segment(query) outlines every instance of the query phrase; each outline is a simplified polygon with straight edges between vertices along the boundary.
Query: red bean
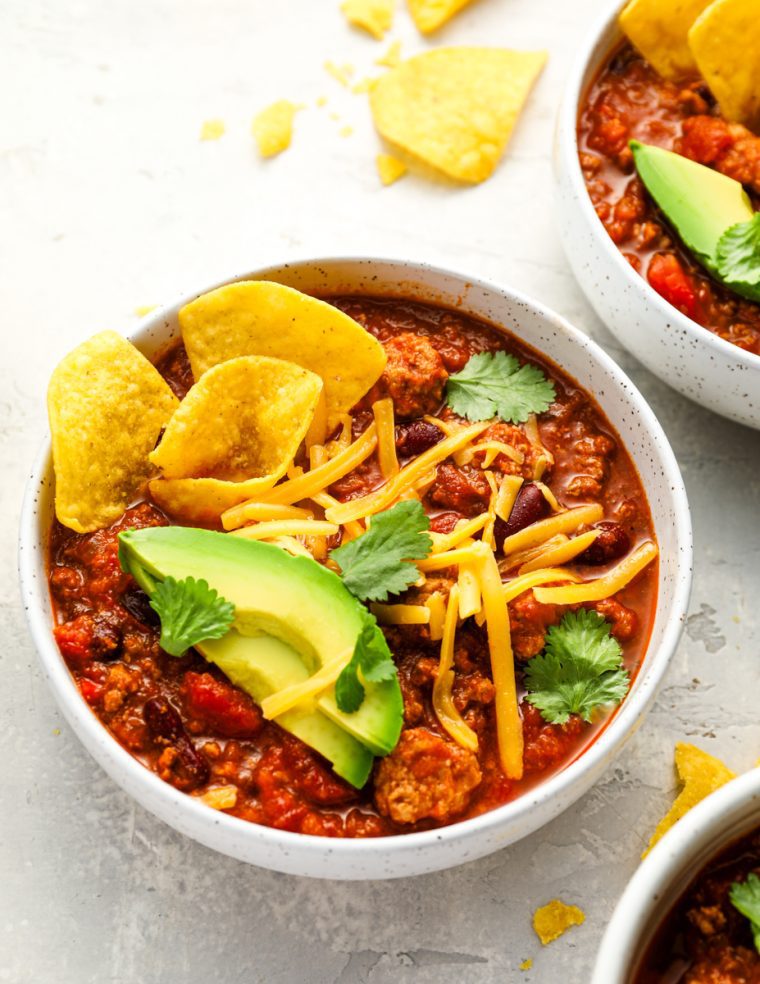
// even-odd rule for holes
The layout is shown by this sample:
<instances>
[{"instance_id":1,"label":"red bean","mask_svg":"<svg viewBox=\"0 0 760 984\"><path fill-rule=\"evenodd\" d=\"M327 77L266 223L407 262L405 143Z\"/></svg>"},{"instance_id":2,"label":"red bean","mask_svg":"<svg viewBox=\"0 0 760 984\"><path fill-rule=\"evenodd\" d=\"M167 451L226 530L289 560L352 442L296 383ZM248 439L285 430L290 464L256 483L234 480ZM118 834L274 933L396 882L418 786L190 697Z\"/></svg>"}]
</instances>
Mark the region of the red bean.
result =
<instances>
[{"instance_id":1,"label":"red bean","mask_svg":"<svg viewBox=\"0 0 760 984\"><path fill-rule=\"evenodd\" d=\"M550 511L550 507L545 497L537 485L531 482L523 485L518 494L507 522L497 518L494 528L494 535L497 547L501 549L506 538L518 532L545 517Z\"/></svg>"},{"instance_id":2,"label":"red bean","mask_svg":"<svg viewBox=\"0 0 760 984\"><path fill-rule=\"evenodd\" d=\"M147 726L153 737L163 744L174 746L177 750L182 767L193 786L200 786L208 781L210 773L208 763L202 758L185 732L179 713L167 699L162 697L153 697L146 701L143 710L143 715Z\"/></svg>"},{"instance_id":3,"label":"red bean","mask_svg":"<svg viewBox=\"0 0 760 984\"><path fill-rule=\"evenodd\" d=\"M590 546L578 556L576 562L580 564L595 566L606 564L627 554L630 548L630 537L621 525L613 521L603 521L595 525L595 529L600 530L600 534Z\"/></svg>"},{"instance_id":4,"label":"red bean","mask_svg":"<svg viewBox=\"0 0 760 984\"><path fill-rule=\"evenodd\" d=\"M399 455L404 458L415 457L439 443L444 435L439 428L425 420L419 419L408 423L403 423L396 427L396 448Z\"/></svg>"}]
</instances>

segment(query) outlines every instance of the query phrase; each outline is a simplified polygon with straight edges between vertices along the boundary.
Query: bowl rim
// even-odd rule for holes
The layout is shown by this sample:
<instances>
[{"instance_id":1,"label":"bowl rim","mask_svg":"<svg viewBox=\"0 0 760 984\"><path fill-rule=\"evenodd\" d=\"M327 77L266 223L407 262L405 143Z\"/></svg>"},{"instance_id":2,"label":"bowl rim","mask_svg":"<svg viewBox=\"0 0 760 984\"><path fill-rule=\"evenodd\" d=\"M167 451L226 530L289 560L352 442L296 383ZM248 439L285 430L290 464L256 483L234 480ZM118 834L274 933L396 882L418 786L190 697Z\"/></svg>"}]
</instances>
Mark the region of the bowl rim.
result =
<instances>
[{"instance_id":1,"label":"bowl rim","mask_svg":"<svg viewBox=\"0 0 760 984\"><path fill-rule=\"evenodd\" d=\"M615 907L600 944L591 984L628 984L630 974L634 967L633 961L642 954L642 937L647 933L647 945L667 914L663 912L655 924L650 918L663 898L679 879L688 875L684 891L701 869L725 847L742 834L730 827L739 818L750 830L752 824L760 823L760 767L754 767L713 792L681 818L654 847L639 865ZM741 820L743 812L749 809L754 799L756 807Z\"/></svg>"},{"instance_id":2,"label":"bowl rim","mask_svg":"<svg viewBox=\"0 0 760 984\"><path fill-rule=\"evenodd\" d=\"M687 613L692 581L693 553L691 514L683 478L667 436L645 398L616 362L591 338L554 311L520 291L485 278L436 264L390 256L329 255L321 256L292 256L280 263L270 263L239 273L215 278L212 283L189 291L149 313L124 335L138 347L154 326L159 330L185 303L215 288L243 279L265 279L285 270L319 269L341 266L377 266L396 269L407 278L422 273L450 279L468 287L501 296L534 312L548 325L578 344L614 381L657 448L667 491L674 505L675 565L671 616L663 628L662 639L645 672L638 674L636 691L629 695L593 743L564 769L508 803L474 817L434 829L374 838L334 838L278 830L213 810L195 798L174 788L138 762L110 733L84 701L54 641L47 615L38 602L38 592L47 593L47 585L37 585L33 547L46 549L37 536L36 498L48 479L51 466L49 432L42 444L26 484L19 530L18 567L22 599L28 626L44 672L67 720L89 752L106 738L99 751L124 778L123 788L133 797L132 789L141 786L174 810L195 818L200 826L211 822L230 835L267 842L284 853L301 849L349 861L386 851L394 856L414 854L443 842L464 841L520 821L550 800L561 800L586 774L603 769L634 731L649 708L678 645ZM593 394L604 413L603 399ZM579 380L580 385L588 391L589 385Z\"/></svg>"},{"instance_id":3,"label":"bowl rim","mask_svg":"<svg viewBox=\"0 0 760 984\"><path fill-rule=\"evenodd\" d=\"M593 207L581 169L578 155L577 122L581 102L591 81L597 74L611 49L601 44L605 36L616 31L623 37L616 20L627 0L611 0L608 6L596 17L571 65L558 115L557 142L562 158L560 166L566 169L573 193L576 197L587 226L597 243L614 265L620 275L632 289L640 291L651 307L655 308L658 314L697 342L713 349L722 356L749 370L760 370L760 356L742 349L685 315L659 295L643 276L634 270L611 239Z\"/></svg>"}]
</instances>

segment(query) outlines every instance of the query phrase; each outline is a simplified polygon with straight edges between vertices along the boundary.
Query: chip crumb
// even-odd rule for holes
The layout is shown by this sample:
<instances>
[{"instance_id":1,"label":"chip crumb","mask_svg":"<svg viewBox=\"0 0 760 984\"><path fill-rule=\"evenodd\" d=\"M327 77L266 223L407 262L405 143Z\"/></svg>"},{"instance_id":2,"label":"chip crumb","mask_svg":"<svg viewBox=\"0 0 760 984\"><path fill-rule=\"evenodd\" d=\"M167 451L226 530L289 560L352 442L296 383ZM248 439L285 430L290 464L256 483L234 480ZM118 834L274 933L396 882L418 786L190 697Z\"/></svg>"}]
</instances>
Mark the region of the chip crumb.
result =
<instances>
[{"instance_id":1,"label":"chip crumb","mask_svg":"<svg viewBox=\"0 0 760 984\"><path fill-rule=\"evenodd\" d=\"M365 78L354 84L351 88L352 93L357 94L363 94L369 92L372 88L376 81L376 79L369 77L365 77Z\"/></svg>"},{"instance_id":2,"label":"chip crumb","mask_svg":"<svg viewBox=\"0 0 760 984\"><path fill-rule=\"evenodd\" d=\"M381 40L386 32L390 29L393 19L395 0L344 0L340 8L349 23L366 31L376 39Z\"/></svg>"},{"instance_id":3,"label":"chip crumb","mask_svg":"<svg viewBox=\"0 0 760 984\"><path fill-rule=\"evenodd\" d=\"M581 909L573 905L567 905L559 899L555 899L535 911L533 918L533 927L542 944L546 945L563 935L570 927L583 924L585 920L585 915Z\"/></svg>"},{"instance_id":4,"label":"chip crumb","mask_svg":"<svg viewBox=\"0 0 760 984\"><path fill-rule=\"evenodd\" d=\"M351 80L355 73L355 67L347 62L342 65L338 65L329 60L324 63L324 69L340 84L347 88L350 86Z\"/></svg>"},{"instance_id":5,"label":"chip crumb","mask_svg":"<svg viewBox=\"0 0 760 984\"><path fill-rule=\"evenodd\" d=\"M523 960L519 966L520 971L527 971L531 969L533 965L533 962L532 958L527 958Z\"/></svg>"},{"instance_id":6,"label":"chip crumb","mask_svg":"<svg viewBox=\"0 0 760 984\"><path fill-rule=\"evenodd\" d=\"M416 26L421 33L427 34L437 30L473 0L407 0L408 9Z\"/></svg>"},{"instance_id":7,"label":"chip crumb","mask_svg":"<svg viewBox=\"0 0 760 984\"><path fill-rule=\"evenodd\" d=\"M328 100L326 96L319 96L315 102L316 106L322 108L327 104Z\"/></svg>"},{"instance_id":8,"label":"chip crumb","mask_svg":"<svg viewBox=\"0 0 760 984\"><path fill-rule=\"evenodd\" d=\"M257 143L259 151L262 157L267 158L277 155L289 147L291 142L294 117L301 107L287 100L279 100L257 114L252 123L252 133Z\"/></svg>"},{"instance_id":9,"label":"chip crumb","mask_svg":"<svg viewBox=\"0 0 760 984\"><path fill-rule=\"evenodd\" d=\"M231 809L236 805L238 790L236 786L232 785L227 785L209 789L199 797L206 805L214 809L221 810Z\"/></svg>"},{"instance_id":10,"label":"chip crumb","mask_svg":"<svg viewBox=\"0 0 760 984\"><path fill-rule=\"evenodd\" d=\"M52 732L53 736L60 736L61 732L61 728L54 728Z\"/></svg>"},{"instance_id":11,"label":"chip crumb","mask_svg":"<svg viewBox=\"0 0 760 984\"><path fill-rule=\"evenodd\" d=\"M209 119L202 123L199 139L202 141L212 141L220 139L224 135L226 128L224 122L220 119Z\"/></svg>"},{"instance_id":12,"label":"chip crumb","mask_svg":"<svg viewBox=\"0 0 760 984\"><path fill-rule=\"evenodd\" d=\"M692 808L713 792L735 777L734 773L721 761L693 745L679 742L675 748L675 766L682 788L671 808L658 824L642 857L646 856L660 839Z\"/></svg>"},{"instance_id":13,"label":"chip crumb","mask_svg":"<svg viewBox=\"0 0 760 984\"><path fill-rule=\"evenodd\" d=\"M153 304L151 305L144 305L138 306L134 308L134 314L138 317L144 317L156 309L158 305Z\"/></svg>"},{"instance_id":14,"label":"chip crumb","mask_svg":"<svg viewBox=\"0 0 760 984\"><path fill-rule=\"evenodd\" d=\"M392 155L382 153L377 155L376 159L376 163L378 174L383 185L388 186L398 180L406 174L408 169L405 163Z\"/></svg>"},{"instance_id":15,"label":"chip crumb","mask_svg":"<svg viewBox=\"0 0 760 984\"><path fill-rule=\"evenodd\" d=\"M385 67L394 68L401 62L401 42L397 40L392 42L386 52L374 61L376 65Z\"/></svg>"},{"instance_id":16,"label":"chip crumb","mask_svg":"<svg viewBox=\"0 0 760 984\"><path fill-rule=\"evenodd\" d=\"M354 131L352 126L348 125L344 125L339 132L340 137L346 138L352 135Z\"/></svg>"}]
</instances>

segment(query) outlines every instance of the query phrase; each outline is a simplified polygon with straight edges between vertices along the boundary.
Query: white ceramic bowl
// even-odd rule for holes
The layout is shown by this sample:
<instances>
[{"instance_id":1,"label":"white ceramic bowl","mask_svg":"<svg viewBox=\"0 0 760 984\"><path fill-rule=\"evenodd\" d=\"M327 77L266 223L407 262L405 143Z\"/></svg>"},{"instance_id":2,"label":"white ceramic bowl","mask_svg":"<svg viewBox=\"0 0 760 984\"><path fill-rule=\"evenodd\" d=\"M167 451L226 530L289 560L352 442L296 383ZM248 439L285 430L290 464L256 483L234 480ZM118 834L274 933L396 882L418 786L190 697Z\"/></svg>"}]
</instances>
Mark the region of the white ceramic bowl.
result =
<instances>
[{"instance_id":1,"label":"white ceramic bowl","mask_svg":"<svg viewBox=\"0 0 760 984\"><path fill-rule=\"evenodd\" d=\"M440 303L506 327L559 364L596 397L632 455L648 493L661 554L658 606L651 639L643 666L626 701L595 743L574 763L516 801L478 817L437 830L370 840L334 840L269 829L217 812L168 785L139 764L109 734L82 699L51 635L52 618L45 571L46 543L52 512L54 482L48 442L43 448L29 480L20 529L20 571L23 600L44 673L68 722L102 768L143 806L184 834L237 859L285 872L325 878L350 879L401 877L449 867L487 854L530 834L572 804L596 781L643 718L677 644L687 608L691 581L692 546L689 508L679 469L664 433L646 402L614 362L593 342L561 318L517 292L471 277L418 263L355 258L305 261L244 273L234 279L271 279L317 294L353 293L408 297ZM177 312L186 302L220 284L211 284L150 315L131 339L148 357L178 333Z\"/></svg>"},{"instance_id":2,"label":"white ceramic bowl","mask_svg":"<svg viewBox=\"0 0 760 984\"><path fill-rule=\"evenodd\" d=\"M557 123L554 147L555 196L560 234L570 266L592 306L620 342L657 376L685 396L733 420L760 429L760 356L744 351L697 324L663 299L627 262L609 236L591 204L579 163L577 141L577 123L579 104L612 49L623 38L616 19L623 2L615 0L589 34L567 81Z\"/></svg>"},{"instance_id":3,"label":"white ceramic bowl","mask_svg":"<svg viewBox=\"0 0 760 984\"><path fill-rule=\"evenodd\" d=\"M638 868L617 905L605 932L595 967L592 984L629 984L640 960L661 922L692 880L710 860L733 841L750 832L760 824L760 769L753 770L720 788L681 819L661 840Z\"/></svg>"}]
</instances>

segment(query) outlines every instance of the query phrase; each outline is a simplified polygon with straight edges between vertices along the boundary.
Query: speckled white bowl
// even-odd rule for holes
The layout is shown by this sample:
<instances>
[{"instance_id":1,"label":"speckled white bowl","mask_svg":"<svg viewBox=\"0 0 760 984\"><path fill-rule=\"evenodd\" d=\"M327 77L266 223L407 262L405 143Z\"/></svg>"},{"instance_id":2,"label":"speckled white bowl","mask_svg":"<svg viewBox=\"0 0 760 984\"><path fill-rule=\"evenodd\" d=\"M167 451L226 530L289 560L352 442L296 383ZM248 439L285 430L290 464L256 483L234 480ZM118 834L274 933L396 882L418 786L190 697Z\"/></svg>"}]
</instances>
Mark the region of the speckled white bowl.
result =
<instances>
[{"instance_id":1,"label":"speckled white bowl","mask_svg":"<svg viewBox=\"0 0 760 984\"><path fill-rule=\"evenodd\" d=\"M720 788L681 819L661 840L638 868L617 905L603 937L591 984L630 984L638 965L662 920L701 869L724 848L760 825L760 769L755 769Z\"/></svg>"},{"instance_id":2,"label":"speckled white bowl","mask_svg":"<svg viewBox=\"0 0 760 984\"><path fill-rule=\"evenodd\" d=\"M627 262L609 236L592 206L579 164L577 142L578 106L610 51L623 37L616 23L622 0L614 0L589 34L587 41L577 57L565 87L556 127L554 149L555 197L560 235L570 265L590 303L618 340L658 377L685 396L733 420L760 429L760 356L748 353L697 324L663 299Z\"/></svg>"},{"instance_id":3,"label":"speckled white bowl","mask_svg":"<svg viewBox=\"0 0 760 984\"><path fill-rule=\"evenodd\" d=\"M652 636L642 668L626 701L595 743L577 761L518 800L486 814L437 830L371 840L333 840L274 830L219 813L165 783L134 760L106 731L81 697L51 635L52 616L45 571L46 543L52 514L54 481L48 442L44 446L30 476L20 529L20 571L23 600L43 671L66 718L87 749L112 778L146 808L184 834L237 859L285 872L339 880L401 877L449 867L491 853L535 831L578 799L599 777L643 718L678 642L688 604L691 581L692 547L689 507L679 469L665 435L647 403L623 373L595 343L558 316L515 291L468 276L419 263L351 258L302 261L245 273L233 279L273 279L314 294L354 293L411 297L447 305L504 326L554 360L594 394L631 453L648 492L661 554L658 606ZM144 320L131 339L148 357L178 333L177 312L186 303L219 283L198 289Z\"/></svg>"}]
</instances>

